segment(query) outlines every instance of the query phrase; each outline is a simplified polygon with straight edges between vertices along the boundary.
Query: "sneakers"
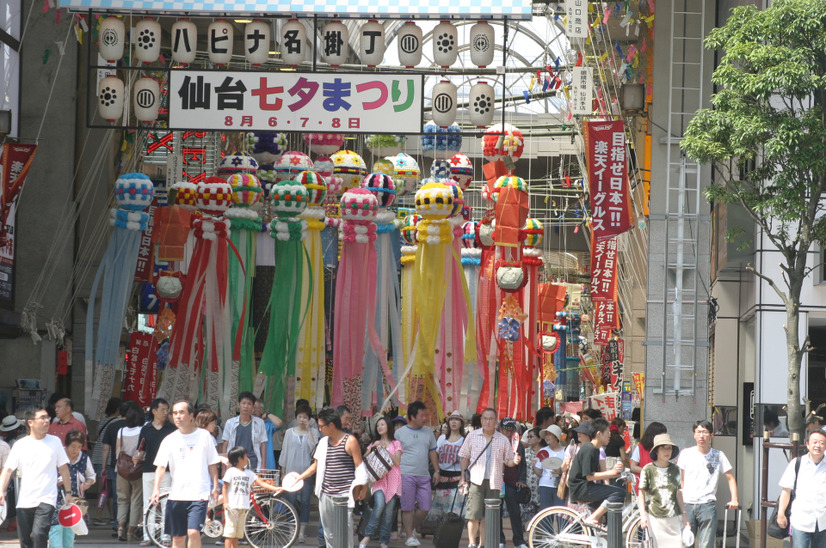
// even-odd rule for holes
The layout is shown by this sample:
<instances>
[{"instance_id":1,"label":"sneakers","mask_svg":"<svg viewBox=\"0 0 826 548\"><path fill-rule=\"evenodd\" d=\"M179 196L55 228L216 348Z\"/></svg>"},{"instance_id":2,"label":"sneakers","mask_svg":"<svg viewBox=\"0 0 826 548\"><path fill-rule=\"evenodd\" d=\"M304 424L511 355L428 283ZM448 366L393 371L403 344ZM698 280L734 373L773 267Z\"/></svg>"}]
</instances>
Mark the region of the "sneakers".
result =
<instances>
[{"instance_id":1,"label":"sneakers","mask_svg":"<svg viewBox=\"0 0 826 548\"><path fill-rule=\"evenodd\" d=\"M527 548L529 547L525 544L523 543L519 545L518 544L517 548Z\"/></svg>"},{"instance_id":2,"label":"sneakers","mask_svg":"<svg viewBox=\"0 0 826 548\"><path fill-rule=\"evenodd\" d=\"M478 548L476 544L470 544L469 543L468 548Z\"/></svg>"},{"instance_id":3,"label":"sneakers","mask_svg":"<svg viewBox=\"0 0 826 548\"><path fill-rule=\"evenodd\" d=\"M412 535L405 541L405 545L408 546L420 546L420 542L416 537Z\"/></svg>"}]
</instances>

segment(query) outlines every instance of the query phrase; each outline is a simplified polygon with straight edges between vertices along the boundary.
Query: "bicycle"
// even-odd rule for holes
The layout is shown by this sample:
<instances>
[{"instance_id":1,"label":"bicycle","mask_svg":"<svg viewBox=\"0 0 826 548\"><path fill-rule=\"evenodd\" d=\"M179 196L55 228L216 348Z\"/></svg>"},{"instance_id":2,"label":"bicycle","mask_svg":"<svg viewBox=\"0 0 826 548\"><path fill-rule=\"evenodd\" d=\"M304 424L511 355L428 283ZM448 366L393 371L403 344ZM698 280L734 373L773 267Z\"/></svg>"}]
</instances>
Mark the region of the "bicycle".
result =
<instances>
[{"instance_id":1,"label":"bicycle","mask_svg":"<svg viewBox=\"0 0 826 548\"><path fill-rule=\"evenodd\" d=\"M531 548L584 547L607 548L607 533L601 528L585 522L590 512L579 512L568 507L554 506L545 509L536 514L527 526L528 543ZM639 510L637 506L636 497L632 496L631 501L624 506L622 512L622 529L625 546L631 548L649 548L651 544L648 529L641 529ZM635 482L636 477L626 472L626 479Z\"/></svg>"},{"instance_id":2,"label":"bicycle","mask_svg":"<svg viewBox=\"0 0 826 548\"><path fill-rule=\"evenodd\" d=\"M298 535L298 523L299 519L297 510L279 494L275 495L266 489L254 488L250 495L250 508L245 518L244 531L246 540L253 548L287 548L294 544ZM145 510L145 526L153 543L160 548L171 548L171 539L164 534L165 502L168 498L168 493L162 493L158 502ZM223 533L223 505L218 504L209 507L204 526L203 533L210 538L220 538ZM279 471L260 469L257 473L260 479L277 483Z\"/></svg>"}]
</instances>

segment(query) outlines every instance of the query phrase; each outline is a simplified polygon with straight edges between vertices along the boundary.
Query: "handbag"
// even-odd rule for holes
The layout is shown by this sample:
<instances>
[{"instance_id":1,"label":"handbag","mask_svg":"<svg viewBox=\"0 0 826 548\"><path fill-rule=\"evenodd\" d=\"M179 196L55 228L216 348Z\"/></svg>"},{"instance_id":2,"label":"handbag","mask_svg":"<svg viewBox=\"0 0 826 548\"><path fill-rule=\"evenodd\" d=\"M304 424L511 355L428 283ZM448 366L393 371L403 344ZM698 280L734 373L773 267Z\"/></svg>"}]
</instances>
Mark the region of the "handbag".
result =
<instances>
[{"instance_id":1,"label":"handbag","mask_svg":"<svg viewBox=\"0 0 826 548\"><path fill-rule=\"evenodd\" d=\"M531 492L529 488L525 487L516 487L516 496L517 502L521 505L528 504L531 500Z\"/></svg>"},{"instance_id":2,"label":"handbag","mask_svg":"<svg viewBox=\"0 0 826 548\"><path fill-rule=\"evenodd\" d=\"M383 447L376 445L366 456L363 461L366 469L369 480L374 483L387 475L392 468L393 464L389 451Z\"/></svg>"},{"instance_id":3,"label":"handbag","mask_svg":"<svg viewBox=\"0 0 826 548\"><path fill-rule=\"evenodd\" d=\"M779 497L767 524L767 535L777 539L784 539L790 536L789 532L790 524L791 509L795 496L797 482L800 465L800 458L798 457L795 464L795 476L794 487L791 493L789 502L785 510L785 514L787 522L787 526L785 528L781 528L777 522L779 503Z\"/></svg>"},{"instance_id":4,"label":"handbag","mask_svg":"<svg viewBox=\"0 0 826 548\"><path fill-rule=\"evenodd\" d=\"M143 471L143 461L134 462L131 456L122 450L118 455L116 463L116 470L118 475L126 480L133 481L141 478ZM138 452L142 451L146 440L142 440Z\"/></svg>"}]
</instances>

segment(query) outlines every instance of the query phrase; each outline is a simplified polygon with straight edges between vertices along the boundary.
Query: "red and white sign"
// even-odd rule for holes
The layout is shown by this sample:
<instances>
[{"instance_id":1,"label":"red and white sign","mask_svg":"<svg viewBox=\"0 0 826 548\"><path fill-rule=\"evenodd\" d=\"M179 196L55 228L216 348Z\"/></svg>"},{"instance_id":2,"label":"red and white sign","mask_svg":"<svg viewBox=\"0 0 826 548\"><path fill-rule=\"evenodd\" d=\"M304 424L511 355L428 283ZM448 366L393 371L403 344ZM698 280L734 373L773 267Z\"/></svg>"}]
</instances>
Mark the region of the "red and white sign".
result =
<instances>
[{"instance_id":1,"label":"red and white sign","mask_svg":"<svg viewBox=\"0 0 826 548\"><path fill-rule=\"evenodd\" d=\"M601 411L606 420L610 421L617 416L618 402L618 392L608 392L596 395L590 397L592 407Z\"/></svg>"},{"instance_id":2,"label":"red and white sign","mask_svg":"<svg viewBox=\"0 0 826 548\"><path fill-rule=\"evenodd\" d=\"M607 122L584 122L585 147L587 152L592 234L596 240L625 232L632 227L631 205L629 195L624 121L611 121Z\"/></svg>"},{"instance_id":3,"label":"red and white sign","mask_svg":"<svg viewBox=\"0 0 826 548\"><path fill-rule=\"evenodd\" d=\"M599 239L592 236L591 257L591 302L617 301L617 265L618 261L617 238L611 237Z\"/></svg>"},{"instance_id":4,"label":"red and white sign","mask_svg":"<svg viewBox=\"0 0 826 548\"><path fill-rule=\"evenodd\" d=\"M128 351L129 356L126 366L126 374L123 389L122 399L135 401L143 407L149 406L155 397L157 390L157 365L156 361L157 341L151 333L134 332L130 336Z\"/></svg>"}]
</instances>

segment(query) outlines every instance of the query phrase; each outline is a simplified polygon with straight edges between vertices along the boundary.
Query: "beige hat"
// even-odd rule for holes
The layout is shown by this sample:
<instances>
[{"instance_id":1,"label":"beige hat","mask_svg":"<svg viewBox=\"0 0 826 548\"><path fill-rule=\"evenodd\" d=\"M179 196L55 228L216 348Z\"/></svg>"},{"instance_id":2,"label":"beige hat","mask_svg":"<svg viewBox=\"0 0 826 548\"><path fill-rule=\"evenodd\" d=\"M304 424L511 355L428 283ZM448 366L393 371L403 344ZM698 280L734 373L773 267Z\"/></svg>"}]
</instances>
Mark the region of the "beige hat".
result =
<instances>
[{"instance_id":1,"label":"beige hat","mask_svg":"<svg viewBox=\"0 0 826 548\"><path fill-rule=\"evenodd\" d=\"M562 441L562 430L558 425L552 424L539 432L540 436L544 439L544 434L549 433L553 434L558 440Z\"/></svg>"},{"instance_id":2,"label":"beige hat","mask_svg":"<svg viewBox=\"0 0 826 548\"><path fill-rule=\"evenodd\" d=\"M660 446L669 445L673 447L672 452L671 459L675 458L679 452L679 447L674 443L672 441L668 433L664 433L656 436L653 441L653 446L649 454L652 461L656 461L656 455L655 450Z\"/></svg>"}]
</instances>

